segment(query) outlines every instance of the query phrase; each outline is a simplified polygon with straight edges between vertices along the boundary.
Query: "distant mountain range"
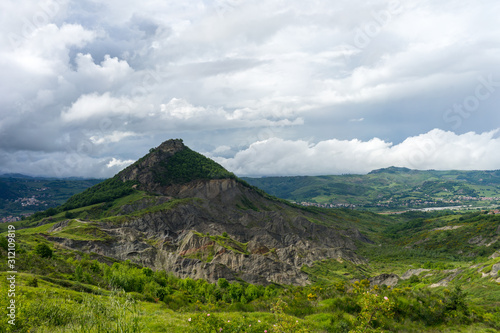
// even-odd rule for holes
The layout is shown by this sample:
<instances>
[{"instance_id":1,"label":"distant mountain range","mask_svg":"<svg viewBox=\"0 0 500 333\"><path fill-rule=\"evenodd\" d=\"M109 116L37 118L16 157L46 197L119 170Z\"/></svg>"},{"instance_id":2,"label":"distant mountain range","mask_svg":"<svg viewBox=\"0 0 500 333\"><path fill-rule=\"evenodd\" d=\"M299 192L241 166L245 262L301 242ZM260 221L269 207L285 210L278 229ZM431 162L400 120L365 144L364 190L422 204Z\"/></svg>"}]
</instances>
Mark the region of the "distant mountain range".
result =
<instances>
[{"instance_id":1,"label":"distant mountain range","mask_svg":"<svg viewBox=\"0 0 500 333\"><path fill-rule=\"evenodd\" d=\"M247 182L275 196L307 205L318 205L326 207L353 207L377 211L396 210L414 208L454 206L466 205L477 206L495 206L500 204L500 171L446 171L428 170L424 171L395 167L391 167L372 171L365 175L342 175L250 178L242 178Z\"/></svg>"}]
</instances>

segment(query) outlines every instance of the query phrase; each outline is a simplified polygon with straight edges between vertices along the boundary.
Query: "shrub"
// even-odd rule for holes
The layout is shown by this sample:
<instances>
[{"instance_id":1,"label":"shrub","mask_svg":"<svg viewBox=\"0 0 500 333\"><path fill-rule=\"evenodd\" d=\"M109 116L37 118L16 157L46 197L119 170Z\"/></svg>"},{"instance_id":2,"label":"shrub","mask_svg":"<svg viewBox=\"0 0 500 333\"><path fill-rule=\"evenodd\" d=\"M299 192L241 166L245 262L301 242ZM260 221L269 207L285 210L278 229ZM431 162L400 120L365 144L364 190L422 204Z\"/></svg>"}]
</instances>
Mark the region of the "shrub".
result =
<instances>
[{"instance_id":1,"label":"shrub","mask_svg":"<svg viewBox=\"0 0 500 333\"><path fill-rule=\"evenodd\" d=\"M220 288L224 288L223 289L228 287L229 285L228 281L224 278L219 278L217 283Z\"/></svg>"},{"instance_id":2,"label":"shrub","mask_svg":"<svg viewBox=\"0 0 500 333\"><path fill-rule=\"evenodd\" d=\"M419 277L416 275L412 275L409 280L410 283L412 284L419 283L420 281Z\"/></svg>"},{"instance_id":3,"label":"shrub","mask_svg":"<svg viewBox=\"0 0 500 333\"><path fill-rule=\"evenodd\" d=\"M3 236L5 237L0 237L0 247L4 249L6 251L8 251L8 244L7 237Z\"/></svg>"},{"instance_id":4,"label":"shrub","mask_svg":"<svg viewBox=\"0 0 500 333\"><path fill-rule=\"evenodd\" d=\"M36 276L32 276L28 277L26 281L26 285L32 287L36 287L34 288L38 287L38 280Z\"/></svg>"},{"instance_id":5,"label":"shrub","mask_svg":"<svg viewBox=\"0 0 500 333\"><path fill-rule=\"evenodd\" d=\"M35 246L34 253L38 255L43 258L50 258L53 256L53 252L51 248L47 245L43 243L40 243Z\"/></svg>"},{"instance_id":6,"label":"shrub","mask_svg":"<svg viewBox=\"0 0 500 333\"><path fill-rule=\"evenodd\" d=\"M145 276L150 277L153 275L153 270L151 268L147 267L143 267L142 270L142 272Z\"/></svg>"}]
</instances>

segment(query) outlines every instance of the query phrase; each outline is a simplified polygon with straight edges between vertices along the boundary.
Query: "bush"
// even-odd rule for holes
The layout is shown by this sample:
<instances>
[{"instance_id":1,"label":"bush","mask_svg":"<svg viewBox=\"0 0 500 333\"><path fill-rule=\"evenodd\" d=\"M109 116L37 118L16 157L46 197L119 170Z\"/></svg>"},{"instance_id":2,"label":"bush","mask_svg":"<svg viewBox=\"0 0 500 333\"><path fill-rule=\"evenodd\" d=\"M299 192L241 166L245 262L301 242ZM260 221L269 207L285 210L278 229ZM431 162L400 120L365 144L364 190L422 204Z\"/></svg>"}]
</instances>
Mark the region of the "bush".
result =
<instances>
[{"instance_id":1,"label":"bush","mask_svg":"<svg viewBox=\"0 0 500 333\"><path fill-rule=\"evenodd\" d=\"M36 276L31 276L27 278L26 285L32 287L36 287L34 288L38 287L38 280Z\"/></svg>"},{"instance_id":2,"label":"bush","mask_svg":"<svg viewBox=\"0 0 500 333\"><path fill-rule=\"evenodd\" d=\"M419 283L420 281L419 277L416 275L412 275L409 280L410 283L412 284Z\"/></svg>"},{"instance_id":3,"label":"bush","mask_svg":"<svg viewBox=\"0 0 500 333\"><path fill-rule=\"evenodd\" d=\"M34 253L38 255L43 258L52 258L53 254L53 252L51 248L47 245L43 243L40 243L35 246Z\"/></svg>"},{"instance_id":4,"label":"bush","mask_svg":"<svg viewBox=\"0 0 500 333\"><path fill-rule=\"evenodd\" d=\"M7 237L3 236L4 237L0 237L0 247L4 249L6 251L8 251L8 244Z\"/></svg>"},{"instance_id":5,"label":"bush","mask_svg":"<svg viewBox=\"0 0 500 333\"><path fill-rule=\"evenodd\" d=\"M229 285L228 281L224 278L219 278L217 283L219 287L224 289L228 287L229 287Z\"/></svg>"}]
</instances>

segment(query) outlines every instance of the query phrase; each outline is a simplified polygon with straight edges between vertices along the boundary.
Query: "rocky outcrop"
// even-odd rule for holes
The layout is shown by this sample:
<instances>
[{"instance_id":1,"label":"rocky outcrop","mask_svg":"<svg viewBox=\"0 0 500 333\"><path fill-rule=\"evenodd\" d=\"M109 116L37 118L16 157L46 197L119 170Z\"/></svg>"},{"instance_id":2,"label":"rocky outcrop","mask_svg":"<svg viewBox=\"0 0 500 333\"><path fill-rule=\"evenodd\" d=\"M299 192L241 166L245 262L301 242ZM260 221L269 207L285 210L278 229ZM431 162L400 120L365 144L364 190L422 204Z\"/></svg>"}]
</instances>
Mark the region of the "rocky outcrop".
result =
<instances>
[{"instance_id":1,"label":"rocky outcrop","mask_svg":"<svg viewBox=\"0 0 500 333\"><path fill-rule=\"evenodd\" d=\"M373 287L376 285L380 286L384 285L392 287L396 286L399 280L399 276L393 273L389 274L382 274L368 279L370 282L370 286Z\"/></svg>"},{"instance_id":2,"label":"rocky outcrop","mask_svg":"<svg viewBox=\"0 0 500 333\"><path fill-rule=\"evenodd\" d=\"M48 231L49 232L56 232L61 230L65 227L70 223L70 220L66 220L59 222L53 225Z\"/></svg>"},{"instance_id":3,"label":"rocky outcrop","mask_svg":"<svg viewBox=\"0 0 500 333\"><path fill-rule=\"evenodd\" d=\"M500 251L498 251L494 252L491 256L490 254L489 259L494 259L498 257L500 257Z\"/></svg>"},{"instance_id":4,"label":"rocky outcrop","mask_svg":"<svg viewBox=\"0 0 500 333\"><path fill-rule=\"evenodd\" d=\"M447 273L451 273L450 275L436 283L433 284L429 286L430 288L441 287L447 286L449 282L450 282L454 279L460 274L462 273L462 270L458 269L454 269L452 270L447 270L442 272Z\"/></svg>"},{"instance_id":5,"label":"rocky outcrop","mask_svg":"<svg viewBox=\"0 0 500 333\"><path fill-rule=\"evenodd\" d=\"M405 272L401 277L402 280L405 280L410 278L411 276L416 275L418 275L417 276L423 272L426 272L431 270L429 269L425 269L420 268L416 269L410 269Z\"/></svg>"},{"instance_id":6,"label":"rocky outcrop","mask_svg":"<svg viewBox=\"0 0 500 333\"><path fill-rule=\"evenodd\" d=\"M496 263L491 266L491 270L487 273L482 273L482 277L497 277L500 270L500 263Z\"/></svg>"}]
</instances>

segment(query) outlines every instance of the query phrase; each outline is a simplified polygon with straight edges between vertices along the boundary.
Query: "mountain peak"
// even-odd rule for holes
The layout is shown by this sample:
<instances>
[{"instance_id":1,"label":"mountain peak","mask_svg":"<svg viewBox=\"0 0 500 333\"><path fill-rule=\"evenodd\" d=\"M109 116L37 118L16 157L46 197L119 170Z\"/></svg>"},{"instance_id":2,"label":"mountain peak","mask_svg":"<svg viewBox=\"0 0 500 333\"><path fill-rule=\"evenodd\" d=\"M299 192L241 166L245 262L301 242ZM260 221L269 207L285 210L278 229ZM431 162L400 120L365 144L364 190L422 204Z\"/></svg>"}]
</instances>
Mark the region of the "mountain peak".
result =
<instances>
[{"instance_id":1,"label":"mountain peak","mask_svg":"<svg viewBox=\"0 0 500 333\"><path fill-rule=\"evenodd\" d=\"M156 191L160 188L173 185L184 184L198 180L204 180L234 178L236 177L220 165L214 161L192 150L184 144L181 139L172 139L164 142L157 147L150 149L149 153L122 171L117 176L123 181L137 181L142 189L152 191Z\"/></svg>"},{"instance_id":2,"label":"mountain peak","mask_svg":"<svg viewBox=\"0 0 500 333\"><path fill-rule=\"evenodd\" d=\"M154 148L150 149L150 153L155 152L153 151L158 150L164 152L172 152L174 153L182 150L186 148L184 144L182 139L171 139L162 143L156 148Z\"/></svg>"}]
</instances>

